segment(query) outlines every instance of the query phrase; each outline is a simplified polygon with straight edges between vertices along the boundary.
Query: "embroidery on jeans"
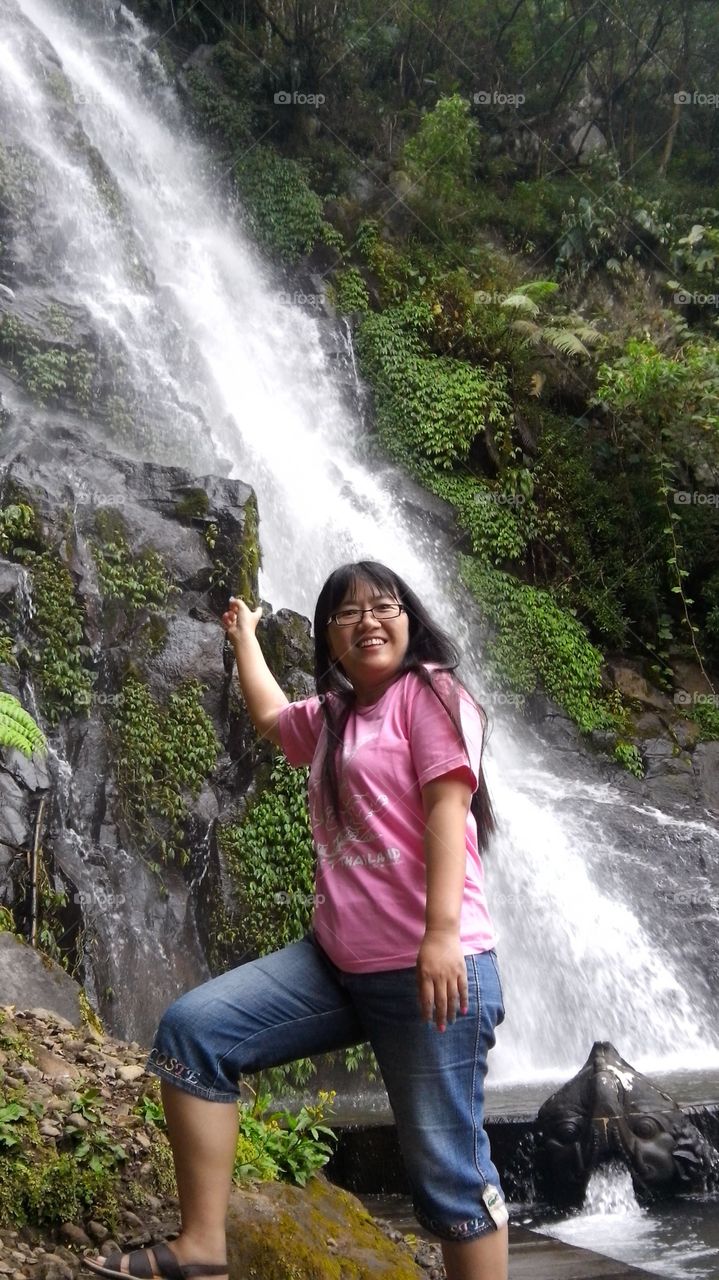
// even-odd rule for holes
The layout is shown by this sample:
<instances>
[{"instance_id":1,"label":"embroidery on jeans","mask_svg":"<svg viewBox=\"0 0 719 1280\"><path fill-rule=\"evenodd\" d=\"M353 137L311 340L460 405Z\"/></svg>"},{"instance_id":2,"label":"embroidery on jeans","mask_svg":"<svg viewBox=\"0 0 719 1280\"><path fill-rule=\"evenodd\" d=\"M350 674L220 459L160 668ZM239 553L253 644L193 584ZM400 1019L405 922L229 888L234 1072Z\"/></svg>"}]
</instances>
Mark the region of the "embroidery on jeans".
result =
<instances>
[{"instance_id":1,"label":"embroidery on jeans","mask_svg":"<svg viewBox=\"0 0 719 1280\"><path fill-rule=\"evenodd\" d=\"M192 1070L174 1057L170 1057L159 1052L156 1047L150 1051L149 1060L158 1068L162 1069L189 1084L197 1084L199 1080L199 1073Z\"/></svg>"},{"instance_id":2,"label":"embroidery on jeans","mask_svg":"<svg viewBox=\"0 0 719 1280\"><path fill-rule=\"evenodd\" d=\"M442 1237L453 1239L462 1239L486 1233L489 1225L486 1218L474 1218L458 1224L445 1224L426 1215L415 1206L415 1213L421 1224L434 1233Z\"/></svg>"}]
</instances>

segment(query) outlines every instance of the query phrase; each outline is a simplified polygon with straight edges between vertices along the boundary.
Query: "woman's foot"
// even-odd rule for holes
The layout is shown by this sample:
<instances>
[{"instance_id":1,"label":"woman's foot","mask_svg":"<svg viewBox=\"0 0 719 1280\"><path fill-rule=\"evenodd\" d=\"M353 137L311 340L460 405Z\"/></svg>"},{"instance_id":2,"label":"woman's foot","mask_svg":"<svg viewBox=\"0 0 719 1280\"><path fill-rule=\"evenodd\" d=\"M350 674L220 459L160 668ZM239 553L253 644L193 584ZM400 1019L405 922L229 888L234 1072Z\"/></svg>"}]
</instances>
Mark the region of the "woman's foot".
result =
<instances>
[{"instance_id":1,"label":"woman's foot","mask_svg":"<svg viewBox=\"0 0 719 1280\"><path fill-rule=\"evenodd\" d=\"M122 1253L118 1251L106 1257L97 1254L94 1258L85 1255L83 1261L92 1270L111 1277L137 1277L141 1280L228 1280L228 1269L226 1259L218 1256L218 1250L199 1248L179 1235L170 1246L163 1242L140 1249Z\"/></svg>"}]
</instances>

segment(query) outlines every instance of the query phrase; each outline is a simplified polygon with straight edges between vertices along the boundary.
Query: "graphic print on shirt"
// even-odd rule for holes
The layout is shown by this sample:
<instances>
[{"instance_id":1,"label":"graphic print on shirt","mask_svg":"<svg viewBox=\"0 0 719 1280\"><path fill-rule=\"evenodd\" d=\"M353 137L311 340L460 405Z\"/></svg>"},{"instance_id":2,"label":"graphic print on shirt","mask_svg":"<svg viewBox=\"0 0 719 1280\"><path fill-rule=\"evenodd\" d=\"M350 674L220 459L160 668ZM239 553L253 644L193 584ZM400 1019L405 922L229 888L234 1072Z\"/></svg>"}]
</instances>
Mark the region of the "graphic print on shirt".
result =
<instances>
[{"instance_id":1,"label":"graphic print on shirt","mask_svg":"<svg viewBox=\"0 0 719 1280\"><path fill-rule=\"evenodd\" d=\"M397 848L371 847L375 834L370 824L371 818L380 813L389 803L389 798L384 792L374 796L358 792L351 793L345 782L346 767L362 748L376 741L380 733L376 730L362 738L353 748L342 748L342 777L339 784L340 800L343 821L341 825L329 810L322 812L320 800L321 783L316 780L309 784L310 813L313 825L317 819L324 827L329 844L317 843L318 862L325 871L333 870L339 865L347 867L376 866L399 862L402 852ZM359 845L370 846L360 851Z\"/></svg>"}]
</instances>

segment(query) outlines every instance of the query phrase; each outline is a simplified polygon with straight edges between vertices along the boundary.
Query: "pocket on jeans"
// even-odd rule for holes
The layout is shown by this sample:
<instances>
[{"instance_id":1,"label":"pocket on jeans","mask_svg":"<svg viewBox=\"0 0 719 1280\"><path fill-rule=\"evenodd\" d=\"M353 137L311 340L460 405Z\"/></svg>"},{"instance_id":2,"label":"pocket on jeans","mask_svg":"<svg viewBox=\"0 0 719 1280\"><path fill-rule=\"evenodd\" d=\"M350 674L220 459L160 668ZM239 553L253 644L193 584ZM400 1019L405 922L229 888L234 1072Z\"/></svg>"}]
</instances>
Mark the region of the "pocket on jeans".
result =
<instances>
[{"instance_id":1,"label":"pocket on jeans","mask_svg":"<svg viewBox=\"0 0 719 1280\"><path fill-rule=\"evenodd\" d=\"M502 984L496 951L492 949L489 953L492 961L497 979L499 989L501 1005L501 1015L498 1019L498 1024L504 1020L505 1016L505 1008Z\"/></svg>"}]
</instances>

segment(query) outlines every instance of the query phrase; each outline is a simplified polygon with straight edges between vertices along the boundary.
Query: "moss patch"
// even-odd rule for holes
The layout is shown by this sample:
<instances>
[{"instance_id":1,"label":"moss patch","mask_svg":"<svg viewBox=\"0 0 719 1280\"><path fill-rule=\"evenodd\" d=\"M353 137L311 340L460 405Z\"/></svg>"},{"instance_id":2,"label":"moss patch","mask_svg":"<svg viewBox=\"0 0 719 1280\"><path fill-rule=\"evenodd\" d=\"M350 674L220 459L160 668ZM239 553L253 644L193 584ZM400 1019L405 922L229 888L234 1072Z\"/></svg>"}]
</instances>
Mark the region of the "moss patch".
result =
<instances>
[{"instance_id":1,"label":"moss patch","mask_svg":"<svg viewBox=\"0 0 719 1280\"><path fill-rule=\"evenodd\" d=\"M304 1190L270 1183L239 1197L233 1193L228 1218L228 1257L237 1274L252 1280L374 1280L418 1280L422 1273L413 1261L408 1247L395 1245L384 1236L357 1199L319 1177L312 1180Z\"/></svg>"}]
</instances>

